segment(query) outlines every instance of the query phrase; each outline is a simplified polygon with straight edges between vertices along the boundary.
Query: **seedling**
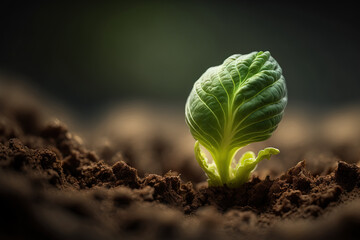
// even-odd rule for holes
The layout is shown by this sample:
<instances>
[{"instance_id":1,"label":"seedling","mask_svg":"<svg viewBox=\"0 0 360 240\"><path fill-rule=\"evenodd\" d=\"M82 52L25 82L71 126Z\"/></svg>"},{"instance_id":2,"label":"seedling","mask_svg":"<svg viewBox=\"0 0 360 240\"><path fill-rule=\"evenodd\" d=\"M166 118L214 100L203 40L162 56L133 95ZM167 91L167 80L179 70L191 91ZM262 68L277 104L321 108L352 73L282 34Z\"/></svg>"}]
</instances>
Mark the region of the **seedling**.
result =
<instances>
[{"instance_id":1,"label":"seedling","mask_svg":"<svg viewBox=\"0 0 360 240\"><path fill-rule=\"evenodd\" d=\"M285 81L281 68L269 52L259 52L242 55L238 54L230 56L221 65L209 68L195 83L186 103L186 121L195 140L195 153L196 159L207 175L209 186L227 186L231 188L236 188L249 180L251 173L262 159L270 159L271 155L278 154L278 149L270 147L260 151L256 157L254 153L250 151L244 153L234 168L232 164L233 159L238 150L251 143L265 140L269 138L277 127L282 118L287 102L287 93ZM213 158L213 162L209 163L205 155L201 150L200 145L206 148Z\"/></svg>"}]
</instances>

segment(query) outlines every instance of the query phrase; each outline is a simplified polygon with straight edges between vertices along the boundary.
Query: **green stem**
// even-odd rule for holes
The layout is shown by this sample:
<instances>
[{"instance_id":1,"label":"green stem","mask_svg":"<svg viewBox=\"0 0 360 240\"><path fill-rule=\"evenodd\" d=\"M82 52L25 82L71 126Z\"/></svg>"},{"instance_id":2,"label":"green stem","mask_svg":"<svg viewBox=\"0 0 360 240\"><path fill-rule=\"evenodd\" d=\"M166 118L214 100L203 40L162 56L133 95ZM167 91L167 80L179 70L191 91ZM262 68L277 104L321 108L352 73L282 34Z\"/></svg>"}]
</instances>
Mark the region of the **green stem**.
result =
<instances>
[{"instance_id":1,"label":"green stem","mask_svg":"<svg viewBox=\"0 0 360 240\"><path fill-rule=\"evenodd\" d=\"M237 151L233 151L225 150L225 149L220 151L216 154L213 157L215 163L219 174L221 179L222 184L224 185L229 182L230 178L230 169L232 160L236 152Z\"/></svg>"}]
</instances>

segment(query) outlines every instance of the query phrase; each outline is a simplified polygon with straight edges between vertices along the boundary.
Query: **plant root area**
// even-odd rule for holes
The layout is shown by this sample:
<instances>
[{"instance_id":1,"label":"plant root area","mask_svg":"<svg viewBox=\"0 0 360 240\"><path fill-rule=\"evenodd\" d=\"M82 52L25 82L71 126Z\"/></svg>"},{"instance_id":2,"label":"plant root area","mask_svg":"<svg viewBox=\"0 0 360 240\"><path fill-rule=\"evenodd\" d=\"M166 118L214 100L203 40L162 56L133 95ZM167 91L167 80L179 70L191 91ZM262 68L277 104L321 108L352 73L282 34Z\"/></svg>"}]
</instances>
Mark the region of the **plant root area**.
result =
<instances>
[{"instance_id":1,"label":"plant root area","mask_svg":"<svg viewBox=\"0 0 360 240\"><path fill-rule=\"evenodd\" d=\"M208 187L204 178L192 181L182 180L183 176L188 179L192 179L185 168L158 174L146 173L134 167L135 157L126 152L116 159L109 149L100 151L91 150L59 120L42 123L37 110L7 107L2 101L2 111L0 115L0 239L183 239L353 239L360 239L360 170L355 160L348 161L346 153L341 152L343 148L337 149L338 157L333 163L319 171L309 171L306 160L321 158L315 154L302 160L281 160L272 159L269 163L280 164L284 161L291 162L292 166L277 174L271 174L262 169L255 173L249 182L237 189L229 189L225 187ZM166 152L166 146L152 144L155 152ZM161 154L153 155L149 161L157 162Z\"/></svg>"}]
</instances>

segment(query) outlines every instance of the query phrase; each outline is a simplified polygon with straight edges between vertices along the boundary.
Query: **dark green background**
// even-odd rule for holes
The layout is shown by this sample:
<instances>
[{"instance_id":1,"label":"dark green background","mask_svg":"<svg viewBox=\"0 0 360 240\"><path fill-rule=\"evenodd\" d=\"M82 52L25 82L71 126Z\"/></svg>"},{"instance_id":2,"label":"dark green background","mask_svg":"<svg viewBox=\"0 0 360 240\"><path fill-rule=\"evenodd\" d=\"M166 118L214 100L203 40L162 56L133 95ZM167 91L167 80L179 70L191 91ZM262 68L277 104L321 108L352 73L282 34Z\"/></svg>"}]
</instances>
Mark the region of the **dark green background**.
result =
<instances>
[{"instance_id":1,"label":"dark green background","mask_svg":"<svg viewBox=\"0 0 360 240\"><path fill-rule=\"evenodd\" d=\"M282 66L289 90L289 104L302 104L313 107L330 108L359 101L360 81L359 77L360 57L358 14L355 6L342 1L340 5L331 3L320 5L313 4L305 5L268 1L254 3L250 1L226 2L160 2L148 1L125 4L114 2L69 3L48 1L25 3L12 1L1 4L0 25L0 70L5 73L25 76L28 82L45 91L55 99L67 104L77 111L86 113L94 112L110 103L127 100L141 99L170 104L183 105L194 81L209 67L220 64L225 58L234 53L247 53L257 50L269 50Z\"/></svg>"}]
</instances>

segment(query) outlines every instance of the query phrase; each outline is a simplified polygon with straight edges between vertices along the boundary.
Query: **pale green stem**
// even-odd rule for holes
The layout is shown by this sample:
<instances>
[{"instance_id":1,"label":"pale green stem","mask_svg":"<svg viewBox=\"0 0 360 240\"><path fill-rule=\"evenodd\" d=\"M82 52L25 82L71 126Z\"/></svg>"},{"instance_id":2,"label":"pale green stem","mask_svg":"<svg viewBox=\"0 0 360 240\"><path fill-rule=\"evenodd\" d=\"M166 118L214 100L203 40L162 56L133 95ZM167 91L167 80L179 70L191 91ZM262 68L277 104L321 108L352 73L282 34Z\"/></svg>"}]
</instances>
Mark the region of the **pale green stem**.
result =
<instances>
[{"instance_id":1,"label":"pale green stem","mask_svg":"<svg viewBox=\"0 0 360 240\"><path fill-rule=\"evenodd\" d=\"M236 152L237 151L231 150L224 150L226 149L222 150L213 155L214 162L215 162L217 169L221 179L222 184L224 185L229 182L230 178L230 170L232 159L233 159Z\"/></svg>"}]
</instances>

